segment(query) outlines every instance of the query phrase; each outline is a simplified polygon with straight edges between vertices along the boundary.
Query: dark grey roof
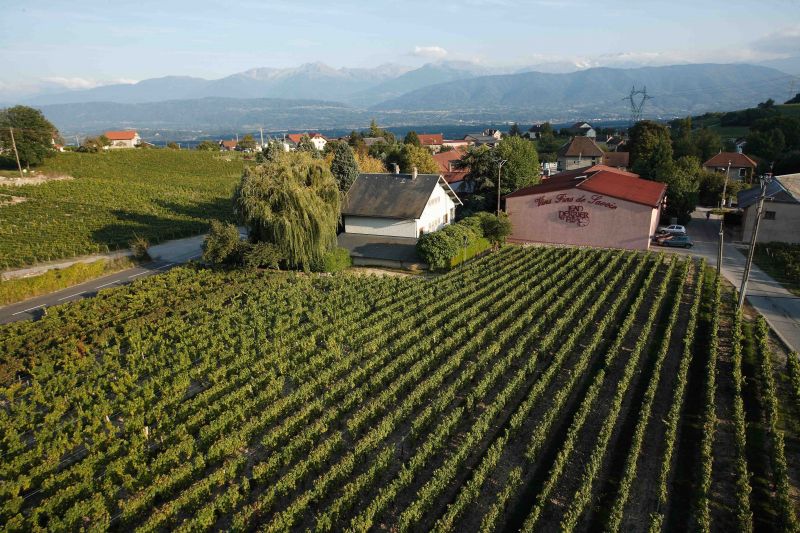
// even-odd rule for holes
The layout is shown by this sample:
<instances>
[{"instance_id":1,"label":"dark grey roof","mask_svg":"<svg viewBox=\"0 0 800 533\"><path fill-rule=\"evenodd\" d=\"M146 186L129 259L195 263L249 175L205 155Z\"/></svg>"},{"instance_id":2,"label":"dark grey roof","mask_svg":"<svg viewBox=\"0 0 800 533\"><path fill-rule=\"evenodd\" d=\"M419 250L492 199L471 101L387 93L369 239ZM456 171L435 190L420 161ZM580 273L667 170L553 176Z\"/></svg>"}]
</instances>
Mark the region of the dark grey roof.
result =
<instances>
[{"instance_id":1,"label":"dark grey roof","mask_svg":"<svg viewBox=\"0 0 800 533\"><path fill-rule=\"evenodd\" d=\"M460 201L444 179L439 174L419 174L413 179L411 174L360 174L347 193L342 210L342 215L375 217L401 219L416 219L420 217L436 186L441 184L456 204L461 205Z\"/></svg>"},{"instance_id":2,"label":"dark grey roof","mask_svg":"<svg viewBox=\"0 0 800 533\"><path fill-rule=\"evenodd\" d=\"M766 198L774 202L787 203L800 203L781 183L778 179L774 179L767 185L766 194ZM746 190L740 191L737 196L738 206L743 209L757 203L760 195L761 186L756 186Z\"/></svg>"},{"instance_id":3,"label":"dark grey roof","mask_svg":"<svg viewBox=\"0 0 800 533\"><path fill-rule=\"evenodd\" d=\"M347 249L353 257L372 259L378 259L411 263L421 263L416 251L416 245L417 239L404 237L394 237L345 233L340 233L337 238L339 246Z\"/></svg>"}]
</instances>

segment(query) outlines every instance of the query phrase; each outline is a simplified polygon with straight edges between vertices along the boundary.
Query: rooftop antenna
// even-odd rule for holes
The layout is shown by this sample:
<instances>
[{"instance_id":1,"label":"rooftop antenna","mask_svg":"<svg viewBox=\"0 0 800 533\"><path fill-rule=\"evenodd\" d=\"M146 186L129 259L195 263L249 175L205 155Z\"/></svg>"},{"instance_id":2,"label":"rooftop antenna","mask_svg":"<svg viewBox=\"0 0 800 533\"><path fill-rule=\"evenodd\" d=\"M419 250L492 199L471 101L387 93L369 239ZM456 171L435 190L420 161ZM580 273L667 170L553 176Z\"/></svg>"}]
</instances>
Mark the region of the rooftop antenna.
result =
<instances>
[{"instance_id":1,"label":"rooftop antenna","mask_svg":"<svg viewBox=\"0 0 800 533\"><path fill-rule=\"evenodd\" d=\"M631 126L642 120L643 109L646 101L653 98L653 97L647 94L646 85L641 89L636 89L634 84L629 95L622 100L628 101L630 105L631 111L630 124Z\"/></svg>"}]
</instances>

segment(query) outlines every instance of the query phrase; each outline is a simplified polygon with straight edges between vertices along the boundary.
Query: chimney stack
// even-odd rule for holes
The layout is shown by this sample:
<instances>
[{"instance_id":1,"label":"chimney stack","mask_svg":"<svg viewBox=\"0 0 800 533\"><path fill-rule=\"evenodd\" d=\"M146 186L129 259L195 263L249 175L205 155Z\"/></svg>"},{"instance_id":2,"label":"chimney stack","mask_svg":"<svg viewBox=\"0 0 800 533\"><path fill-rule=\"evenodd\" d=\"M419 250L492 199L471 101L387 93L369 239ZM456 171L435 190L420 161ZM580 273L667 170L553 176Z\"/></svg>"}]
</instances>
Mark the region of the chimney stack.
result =
<instances>
[{"instance_id":1,"label":"chimney stack","mask_svg":"<svg viewBox=\"0 0 800 533\"><path fill-rule=\"evenodd\" d=\"M394 174L399 174L400 172L400 168L398 164L393 162Z\"/></svg>"},{"instance_id":2,"label":"chimney stack","mask_svg":"<svg viewBox=\"0 0 800 533\"><path fill-rule=\"evenodd\" d=\"M418 174L418 170L416 166L414 166L412 170L412 180L414 180L417 178Z\"/></svg>"}]
</instances>

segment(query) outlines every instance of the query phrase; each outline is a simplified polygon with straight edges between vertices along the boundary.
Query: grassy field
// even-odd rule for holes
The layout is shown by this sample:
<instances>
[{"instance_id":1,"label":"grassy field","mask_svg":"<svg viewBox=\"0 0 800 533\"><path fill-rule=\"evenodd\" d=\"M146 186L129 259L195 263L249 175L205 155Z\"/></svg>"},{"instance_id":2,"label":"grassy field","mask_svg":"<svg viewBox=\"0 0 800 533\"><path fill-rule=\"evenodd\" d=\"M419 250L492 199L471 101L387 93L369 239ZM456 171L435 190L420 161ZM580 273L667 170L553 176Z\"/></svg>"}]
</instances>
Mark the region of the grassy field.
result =
<instances>
[{"instance_id":1,"label":"grassy field","mask_svg":"<svg viewBox=\"0 0 800 533\"><path fill-rule=\"evenodd\" d=\"M729 531L791 528L800 480L797 397L784 379L787 356L774 348L763 325L733 313L733 295L697 263L674 256L605 250L509 246L449 274L432 278L362 276L346 273L331 276L181 268L51 310L41 321L0 327L0 479L0 521L7 530L235 531L541 531L572 530Z\"/></svg>"},{"instance_id":2,"label":"grassy field","mask_svg":"<svg viewBox=\"0 0 800 533\"><path fill-rule=\"evenodd\" d=\"M227 219L232 217L230 197L243 169L243 162L234 156L192 151L152 150L119 150L96 154L60 153L36 170L43 175L65 175L75 178L25 186L0 185L0 195L24 197L25 201L11 205L0 205L0 269L4 269L126 247L134 235L142 236L152 244L165 240L202 233L211 218ZM14 178L15 173L3 172Z\"/></svg>"}]
</instances>

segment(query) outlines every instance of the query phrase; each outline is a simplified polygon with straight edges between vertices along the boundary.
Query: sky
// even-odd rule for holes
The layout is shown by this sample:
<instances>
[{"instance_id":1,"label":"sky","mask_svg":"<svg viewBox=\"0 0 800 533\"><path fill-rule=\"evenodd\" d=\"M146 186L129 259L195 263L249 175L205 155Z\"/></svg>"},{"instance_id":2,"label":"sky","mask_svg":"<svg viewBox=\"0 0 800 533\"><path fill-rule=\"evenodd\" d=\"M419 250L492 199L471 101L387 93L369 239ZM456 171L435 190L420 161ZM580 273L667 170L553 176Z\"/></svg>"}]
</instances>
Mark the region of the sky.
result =
<instances>
[{"instance_id":1,"label":"sky","mask_svg":"<svg viewBox=\"0 0 800 533\"><path fill-rule=\"evenodd\" d=\"M588 66L626 66L705 62L749 62L800 55L800 0L674 0L670 1L630 0L377 0L278 0L219 2L173 0L120 2L97 0L0 0L0 95L30 94L45 90L85 88L112 83L125 83L168 75L186 75L214 79L256 67L292 67L309 62L322 62L335 67L372 67L386 62L414 66L437 60L465 60L492 66L525 66L562 61Z\"/></svg>"}]
</instances>

